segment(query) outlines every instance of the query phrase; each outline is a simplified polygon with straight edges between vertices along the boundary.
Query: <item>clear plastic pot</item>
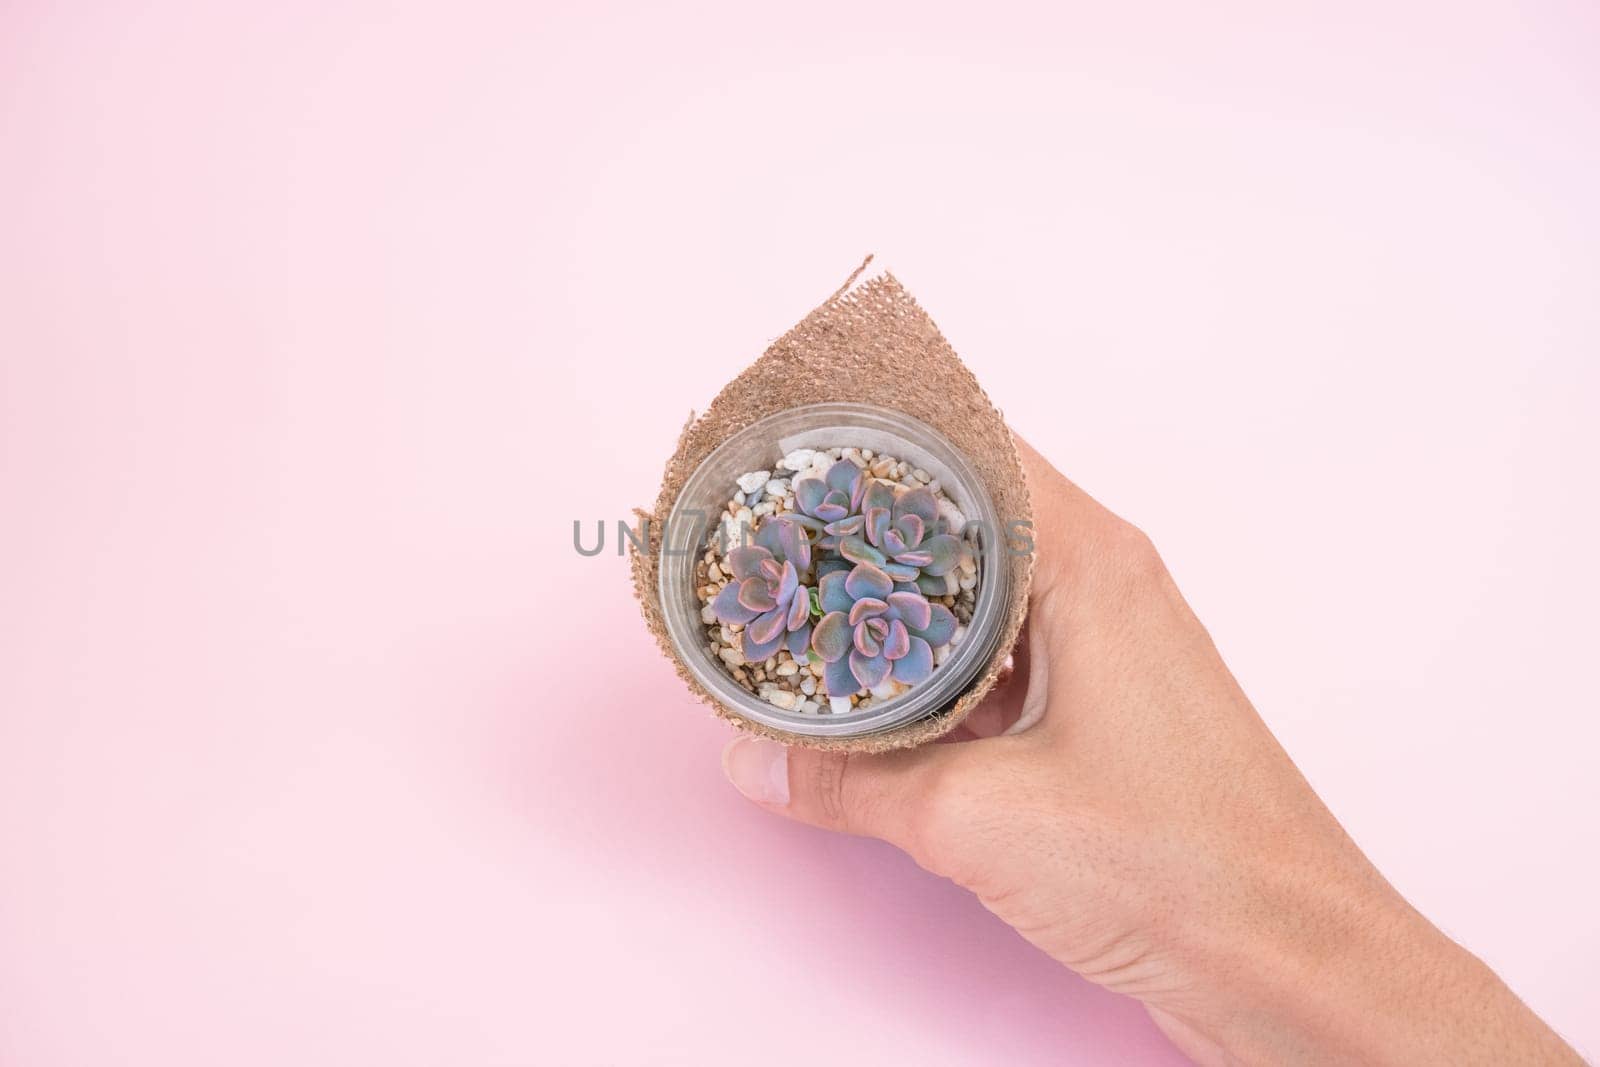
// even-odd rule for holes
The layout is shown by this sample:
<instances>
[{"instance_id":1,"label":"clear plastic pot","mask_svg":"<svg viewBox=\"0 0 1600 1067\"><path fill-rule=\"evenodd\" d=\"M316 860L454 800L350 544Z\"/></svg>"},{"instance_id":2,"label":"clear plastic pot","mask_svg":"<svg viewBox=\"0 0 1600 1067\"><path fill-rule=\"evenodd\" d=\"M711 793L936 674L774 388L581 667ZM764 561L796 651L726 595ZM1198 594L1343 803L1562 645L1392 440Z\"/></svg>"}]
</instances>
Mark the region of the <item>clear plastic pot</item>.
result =
<instances>
[{"instance_id":1,"label":"clear plastic pot","mask_svg":"<svg viewBox=\"0 0 1600 1067\"><path fill-rule=\"evenodd\" d=\"M715 449L687 479L664 528L659 573L659 594L667 630L681 660L709 694L738 716L793 734L824 737L855 737L891 730L943 712L963 693L994 655L1003 626L1008 578L1001 521L980 478L958 450L934 428L895 410L852 403L824 403L788 409L743 428ZM723 663L708 651L694 573L741 474L771 468L786 454L800 448L824 449L855 446L896 457L930 473L975 528L979 580L973 613L962 641L927 680L894 697L845 714L805 713L785 710L756 696L734 680Z\"/></svg>"}]
</instances>

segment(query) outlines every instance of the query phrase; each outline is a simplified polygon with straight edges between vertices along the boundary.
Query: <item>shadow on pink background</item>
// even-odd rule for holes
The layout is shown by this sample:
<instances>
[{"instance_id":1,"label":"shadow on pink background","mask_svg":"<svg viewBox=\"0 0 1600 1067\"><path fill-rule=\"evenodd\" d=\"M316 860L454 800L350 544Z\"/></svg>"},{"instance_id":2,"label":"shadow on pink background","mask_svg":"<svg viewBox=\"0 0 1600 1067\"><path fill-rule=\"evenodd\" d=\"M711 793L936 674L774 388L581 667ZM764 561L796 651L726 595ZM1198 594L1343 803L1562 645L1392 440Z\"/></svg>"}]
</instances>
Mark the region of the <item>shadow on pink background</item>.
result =
<instances>
[{"instance_id":1,"label":"shadow on pink background","mask_svg":"<svg viewBox=\"0 0 1600 1067\"><path fill-rule=\"evenodd\" d=\"M1597 20L1592 4L1098 5L827 5L788 9L401 3L218 5L169 0L142 5L13 3L0 12L0 1061L11 1065L1169 1063L1177 1057L1138 1008L1059 971L963 894L876 843L829 837L752 811L720 779L725 727L689 699L644 633L618 556L577 557L570 528L647 504L684 418L875 250L926 305L1014 425L1090 492L1149 531L1262 713L1339 817L1404 893L1476 952L1582 1049L1600 1049L1596 840L1595 555L1600 246Z\"/></svg>"}]
</instances>

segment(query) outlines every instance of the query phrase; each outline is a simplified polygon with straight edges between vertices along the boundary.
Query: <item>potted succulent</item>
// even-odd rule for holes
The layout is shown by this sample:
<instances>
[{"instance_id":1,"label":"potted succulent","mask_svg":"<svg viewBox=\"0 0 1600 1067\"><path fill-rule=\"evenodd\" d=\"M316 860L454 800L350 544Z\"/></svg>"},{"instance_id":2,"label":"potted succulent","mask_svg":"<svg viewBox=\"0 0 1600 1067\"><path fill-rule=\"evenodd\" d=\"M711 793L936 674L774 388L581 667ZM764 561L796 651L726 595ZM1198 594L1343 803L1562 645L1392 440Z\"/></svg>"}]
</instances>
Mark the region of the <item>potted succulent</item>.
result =
<instances>
[{"instance_id":1,"label":"potted succulent","mask_svg":"<svg viewBox=\"0 0 1600 1067\"><path fill-rule=\"evenodd\" d=\"M1016 445L1001 416L914 298L889 274L863 277L865 263L840 288L720 390L704 412L684 423L652 508L642 510L631 572L645 622L690 691L739 728L790 744L868 752L922 744L954 729L1000 679L1025 617L1031 576L1031 504Z\"/></svg>"}]
</instances>

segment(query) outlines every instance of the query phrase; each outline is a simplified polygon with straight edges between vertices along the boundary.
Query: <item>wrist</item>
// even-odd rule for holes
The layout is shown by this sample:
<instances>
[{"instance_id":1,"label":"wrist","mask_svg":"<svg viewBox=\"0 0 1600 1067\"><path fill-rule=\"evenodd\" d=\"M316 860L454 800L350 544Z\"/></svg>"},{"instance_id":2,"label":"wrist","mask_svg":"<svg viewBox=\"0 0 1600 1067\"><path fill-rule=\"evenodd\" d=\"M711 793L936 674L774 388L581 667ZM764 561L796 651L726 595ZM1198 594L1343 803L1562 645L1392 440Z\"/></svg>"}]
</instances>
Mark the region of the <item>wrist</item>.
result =
<instances>
[{"instance_id":1,"label":"wrist","mask_svg":"<svg viewBox=\"0 0 1600 1067\"><path fill-rule=\"evenodd\" d=\"M1206 960L1214 978L1196 983L1208 993L1202 1002L1164 1007L1245 1063L1357 1062L1379 1064L1547 1062L1581 1062L1481 961L1431 926L1364 862L1344 877L1279 870L1257 879L1243 913L1254 917L1225 942L1215 929L1198 934L1196 956Z\"/></svg>"}]
</instances>

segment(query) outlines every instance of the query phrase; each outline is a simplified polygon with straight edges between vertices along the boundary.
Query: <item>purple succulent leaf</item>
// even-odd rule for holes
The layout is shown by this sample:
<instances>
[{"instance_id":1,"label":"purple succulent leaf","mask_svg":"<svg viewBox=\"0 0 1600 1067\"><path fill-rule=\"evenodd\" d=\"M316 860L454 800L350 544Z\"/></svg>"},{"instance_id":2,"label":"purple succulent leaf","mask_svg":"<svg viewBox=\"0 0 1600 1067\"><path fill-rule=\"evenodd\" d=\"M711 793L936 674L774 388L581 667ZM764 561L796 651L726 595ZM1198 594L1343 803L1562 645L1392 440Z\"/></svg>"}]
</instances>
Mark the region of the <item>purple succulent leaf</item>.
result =
<instances>
[{"instance_id":1,"label":"purple succulent leaf","mask_svg":"<svg viewBox=\"0 0 1600 1067\"><path fill-rule=\"evenodd\" d=\"M884 534L889 528L891 513L887 508L878 507L867 510L864 515L865 537L869 543L876 546L882 544Z\"/></svg>"},{"instance_id":2,"label":"purple succulent leaf","mask_svg":"<svg viewBox=\"0 0 1600 1067\"><path fill-rule=\"evenodd\" d=\"M878 481L871 481L863 491L861 507L862 512L879 508L892 509L894 498L894 490L889 484Z\"/></svg>"},{"instance_id":3,"label":"purple succulent leaf","mask_svg":"<svg viewBox=\"0 0 1600 1067\"><path fill-rule=\"evenodd\" d=\"M712 603L714 614L722 623L745 624L756 618L759 612L746 607L739 601L740 586L736 583L729 583L723 587Z\"/></svg>"},{"instance_id":4,"label":"purple succulent leaf","mask_svg":"<svg viewBox=\"0 0 1600 1067\"><path fill-rule=\"evenodd\" d=\"M852 629L844 612L835 611L827 613L812 629L811 646L826 663L832 663L841 660L849 650L853 638Z\"/></svg>"},{"instance_id":5,"label":"purple succulent leaf","mask_svg":"<svg viewBox=\"0 0 1600 1067\"><path fill-rule=\"evenodd\" d=\"M810 544L801 525L788 521L786 517L778 522L778 538L786 558L800 569L808 569L811 561Z\"/></svg>"},{"instance_id":6,"label":"purple succulent leaf","mask_svg":"<svg viewBox=\"0 0 1600 1067\"><path fill-rule=\"evenodd\" d=\"M850 668L850 657L841 655L837 660L827 662L824 671L824 687L829 697L847 697L857 692L862 687Z\"/></svg>"},{"instance_id":7,"label":"purple succulent leaf","mask_svg":"<svg viewBox=\"0 0 1600 1067\"><path fill-rule=\"evenodd\" d=\"M780 580L783 573L783 566L775 558L761 561L756 576L771 584Z\"/></svg>"},{"instance_id":8,"label":"purple succulent leaf","mask_svg":"<svg viewBox=\"0 0 1600 1067\"><path fill-rule=\"evenodd\" d=\"M891 662L881 655L866 656L857 650L850 653L849 662L851 672L864 688L871 688L880 684L887 678L891 668Z\"/></svg>"},{"instance_id":9,"label":"purple succulent leaf","mask_svg":"<svg viewBox=\"0 0 1600 1067\"><path fill-rule=\"evenodd\" d=\"M854 600L847 590L848 571L834 570L822 576L818 583L820 605L824 612L849 612Z\"/></svg>"},{"instance_id":10,"label":"purple succulent leaf","mask_svg":"<svg viewBox=\"0 0 1600 1067\"><path fill-rule=\"evenodd\" d=\"M787 604L793 597L796 590L799 586L798 574L794 562L785 561L779 573L775 595L777 603L781 605Z\"/></svg>"},{"instance_id":11,"label":"purple succulent leaf","mask_svg":"<svg viewBox=\"0 0 1600 1067\"><path fill-rule=\"evenodd\" d=\"M919 548L931 556L930 562L919 564L925 573L937 577L947 574L959 564L961 553L961 542L950 534L941 534L925 540Z\"/></svg>"},{"instance_id":12,"label":"purple succulent leaf","mask_svg":"<svg viewBox=\"0 0 1600 1067\"><path fill-rule=\"evenodd\" d=\"M879 551L857 537L850 537L839 540L838 552L843 558L859 565L870 564L880 568L886 561L886 557Z\"/></svg>"},{"instance_id":13,"label":"purple succulent leaf","mask_svg":"<svg viewBox=\"0 0 1600 1067\"><path fill-rule=\"evenodd\" d=\"M792 597L787 607L786 624L788 630L793 631L797 630L809 621L809 592L804 587L800 587Z\"/></svg>"},{"instance_id":14,"label":"purple succulent leaf","mask_svg":"<svg viewBox=\"0 0 1600 1067\"><path fill-rule=\"evenodd\" d=\"M856 627L853 633L853 640L854 650L865 657L876 657L883 651L879 640L866 625Z\"/></svg>"},{"instance_id":15,"label":"purple succulent leaf","mask_svg":"<svg viewBox=\"0 0 1600 1067\"><path fill-rule=\"evenodd\" d=\"M760 642L752 634L751 630L748 626L742 635L742 646L741 650L746 660L751 663L759 663L774 655L782 645L786 635L780 627L776 636L766 642Z\"/></svg>"},{"instance_id":16,"label":"purple succulent leaf","mask_svg":"<svg viewBox=\"0 0 1600 1067\"><path fill-rule=\"evenodd\" d=\"M937 500L931 491L924 487L907 491L897 497L893 510L894 519L898 520L907 515L915 515L926 524L932 524L938 517Z\"/></svg>"},{"instance_id":17,"label":"purple succulent leaf","mask_svg":"<svg viewBox=\"0 0 1600 1067\"><path fill-rule=\"evenodd\" d=\"M859 515L851 515L837 521L826 524L823 528L824 532L835 537L856 535L861 533L866 519Z\"/></svg>"},{"instance_id":18,"label":"purple succulent leaf","mask_svg":"<svg viewBox=\"0 0 1600 1067\"><path fill-rule=\"evenodd\" d=\"M924 569L934 560L933 554L925 549L920 549L902 551L893 555L896 561L908 567Z\"/></svg>"},{"instance_id":19,"label":"purple succulent leaf","mask_svg":"<svg viewBox=\"0 0 1600 1067\"><path fill-rule=\"evenodd\" d=\"M808 620L800 628L789 631L785 644L792 656L798 661L803 661L812 636L812 628Z\"/></svg>"},{"instance_id":20,"label":"purple succulent leaf","mask_svg":"<svg viewBox=\"0 0 1600 1067\"><path fill-rule=\"evenodd\" d=\"M924 630L930 624L932 616L932 605L919 593L896 590L888 595L887 601L894 613L912 630Z\"/></svg>"},{"instance_id":21,"label":"purple succulent leaf","mask_svg":"<svg viewBox=\"0 0 1600 1067\"><path fill-rule=\"evenodd\" d=\"M858 562L846 578L845 589L854 600L865 597L884 598L893 590L893 580L879 567L869 562Z\"/></svg>"},{"instance_id":22,"label":"purple succulent leaf","mask_svg":"<svg viewBox=\"0 0 1600 1067\"><path fill-rule=\"evenodd\" d=\"M927 533L927 526L917 514L904 514L894 521L893 526L907 545L914 546L920 544Z\"/></svg>"},{"instance_id":23,"label":"purple succulent leaf","mask_svg":"<svg viewBox=\"0 0 1600 1067\"><path fill-rule=\"evenodd\" d=\"M848 613L848 621L851 626L856 626L869 619L885 614L888 609L887 603L883 600L873 597L864 597L855 601Z\"/></svg>"},{"instance_id":24,"label":"purple succulent leaf","mask_svg":"<svg viewBox=\"0 0 1600 1067\"><path fill-rule=\"evenodd\" d=\"M727 569L731 571L734 577L741 580L756 576L760 565L763 561L773 559L772 554L764 548L752 544L732 549L726 556Z\"/></svg>"},{"instance_id":25,"label":"purple succulent leaf","mask_svg":"<svg viewBox=\"0 0 1600 1067\"><path fill-rule=\"evenodd\" d=\"M908 685L916 685L926 680L933 671L932 648L922 637L909 637L907 652L893 661L892 670L894 679Z\"/></svg>"},{"instance_id":26,"label":"purple succulent leaf","mask_svg":"<svg viewBox=\"0 0 1600 1067\"><path fill-rule=\"evenodd\" d=\"M783 553L783 547L779 538L779 523L774 521L767 521L760 524L755 533L754 540L755 545L767 551L770 555L777 557Z\"/></svg>"},{"instance_id":27,"label":"purple succulent leaf","mask_svg":"<svg viewBox=\"0 0 1600 1067\"><path fill-rule=\"evenodd\" d=\"M941 596L947 594L947 585L943 577L936 577L925 574L920 574L916 579L916 585L919 591L928 596Z\"/></svg>"},{"instance_id":28,"label":"purple succulent leaf","mask_svg":"<svg viewBox=\"0 0 1600 1067\"><path fill-rule=\"evenodd\" d=\"M817 573L819 580L823 577L830 574L847 574L852 567L851 563L842 559L833 558L823 560L817 564Z\"/></svg>"},{"instance_id":29,"label":"purple succulent leaf","mask_svg":"<svg viewBox=\"0 0 1600 1067\"><path fill-rule=\"evenodd\" d=\"M905 655L909 648L910 635L904 622L897 619L888 623L888 631L883 640L883 655L892 661L898 660Z\"/></svg>"},{"instance_id":30,"label":"purple succulent leaf","mask_svg":"<svg viewBox=\"0 0 1600 1067\"><path fill-rule=\"evenodd\" d=\"M848 501L835 494L830 493L828 498L821 504L819 504L814 513L816 517L829 523L838 521L845 518L849 515Z\"/></svg>"},{"instance_id":31,"label":"purple succulent leaf","mask_svg":"<svg viewBox=\"0 0 1600 1067\"><path fill-rule=\"evenodd\" d=\"M824 475L824 480L830 489L840 492L848 499L853 497L860 484L862 476L861 469L848 459L841 459L834 462Z\"/></svg>"},{"instance_id":32,"label":"purple succulent leaf","mask_svg":"<svg viewBox=\"0 0 1600 1067\"><path fill-rule=\"evenodd\" d=\"M787 632L786 622L787 612L785 608L774 607L747 625L745 633L759 643L763 645L778 639Z\"/></svg>"},{"instance_id":33,"label":"purple succulent leaf","mask_svg":"<svg viewBox=\"0 0 1600 1067\"><path fill-rule=\"evenodd\" d=\"M742 606L758 613L772 610L777 604L767 581L760 577L753 577L743 580L738 587L738 600Z\"/></svg>"},{"instance_id":34,"label":"purple succulent leaf","mask_svg":"<svg viewBox=\"0 0 1600 1067\"><path fill-rule=\"evenodd\" d=\"M910 551L915 542L909 544L898 530L890 528L884 530L880 537L879 545L888 557L898 559Z\"/></svg>"},{"instance_id":35,"label":"purple succulent leaf","mask_svg":"<svg viewBox=\"0 0 1600 1067\"><path fill-rule=\"evenodd\" d=\"M957 621L949 609L939 604L930 604L930 623L923 627L908 626L914 636L924 639L931 647L938 647L947 644L955 632Z\"/></svg>"},{"instance_id":36,"label":"purple succulent leaf","mask_svg":"<svg viewBox=\"0 0 1600 1067\"><path fill-rule=\"evenodd\" d=\"M886 562L881 569L898 583L913 581L919 575L918 567L898 562Z\"/></svg>"},{"instance_id":37,"label":"purple succulent leaf","mask_svg":"<svg viewBox=\"0 0 1600 1067\"><path fill-rule=\"evenodd\" d=\"M815 477L806 477L793 481L793 489L797 505L801 511L808 515L813 515L828 493L828 487L822 478Z\"/></svg>"}]
</instances>

